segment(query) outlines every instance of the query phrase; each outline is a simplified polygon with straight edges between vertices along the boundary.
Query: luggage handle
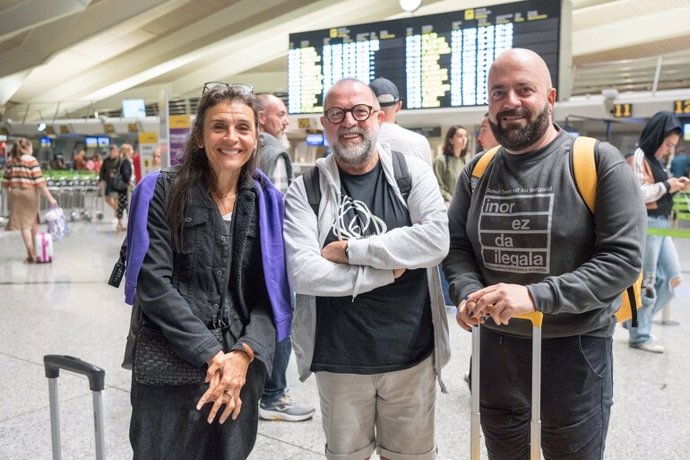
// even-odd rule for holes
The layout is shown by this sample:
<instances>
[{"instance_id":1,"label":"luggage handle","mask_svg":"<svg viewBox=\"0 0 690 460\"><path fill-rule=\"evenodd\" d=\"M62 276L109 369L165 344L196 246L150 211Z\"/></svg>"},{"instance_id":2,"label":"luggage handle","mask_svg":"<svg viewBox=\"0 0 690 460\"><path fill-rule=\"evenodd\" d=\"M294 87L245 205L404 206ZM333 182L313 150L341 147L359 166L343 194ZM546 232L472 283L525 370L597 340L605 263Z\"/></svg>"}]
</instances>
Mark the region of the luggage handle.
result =
<instances>
[{"instance_id":1,"label":"luggage handle","mask_svg":"<svg viewBox=\"0 0 690 460\"><path fill-rule=\"evenodd\" d=\"M87 376L90 388L93 393L95 443L97 460L105 460L105 445L103 425L103 409L102 392L104 388L105 370L82 360L68 355L44 355L45 374L49 381L51 433L53 460L62 460L61 445L59 408L57 381L60 369L62 369Z\"/></svg>"},{"instance_id":2,"label":"luggage handle","mask_svg":"<svg viewBox=\"0 0 690 460\"><path fill-rule=\"evenodd\" d=\"M543 317L543 312L535 311L529 313L515 316L515 318L529 320L532 324L533 336L532 359L532 371L531 386L532 395L531 410L530 433L530 460L538 460L541 456L541 358L542 360L541 348Z\"/></svg>"},{"instance_id":3,"label":"luggage handle","mask_svg":"<svg viewBox=\"0 0 690 460\"><path fill-rule=\"evenodd\" d=\"M99 367L75 357L67 355L44 355L45 374L47 378L58 378L60 369L84 375L88 377L91 391L103 391L104 387L105 374L105 370Z\"/></svg>"},{"instance_id":4,"label":"luggage handle","mask_svg":"<svg viewBox=\"0 0 690 460\"><path fill-rule=\"evenodd\" d=\"M533 333L532 362L532 405L530 427L530 460L538 460L541 456L541 390L540 386L541 378L541 346L543 319L543 312L535 311L514 316L513 319L527 320L532 323ZM480 355L480 326L474 326L472 330L472 350L471 371L472 377L471 394L471 431L470 436L471 440L470 455L471 460L480 460L480 422L479 389ZM535 342L539 346L534 346Z\"/></svg>"},{"instance_id":5,"label":"luggage handle","mask_svg":"<svg viewBox=\"0 0 690 460\"><path fill-rule=\"evenodd\" d=\"M538 311L534 311L532 312L514 316L514 318L528 320L532 323L533 327L541 328L543 323L543 313Z\"/></svg>"}]
</instances>

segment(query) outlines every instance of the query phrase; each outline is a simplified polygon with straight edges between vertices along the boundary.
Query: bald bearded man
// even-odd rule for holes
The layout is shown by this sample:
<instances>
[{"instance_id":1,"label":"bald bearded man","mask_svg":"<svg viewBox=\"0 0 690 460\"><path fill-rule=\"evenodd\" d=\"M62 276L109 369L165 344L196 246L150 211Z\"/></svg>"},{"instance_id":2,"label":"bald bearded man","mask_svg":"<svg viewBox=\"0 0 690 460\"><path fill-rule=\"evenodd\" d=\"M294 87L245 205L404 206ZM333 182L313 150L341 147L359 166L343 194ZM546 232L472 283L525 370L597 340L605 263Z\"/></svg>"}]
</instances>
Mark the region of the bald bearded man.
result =
<instances>
[{"instance_id":1,"label":"bald bearded man","mask_svg":"<svg viewBox=\"0 0 690 460\"><path fill-rule=\"evenodd\" d=\"M612 342L619 294L634 282L641 269L645 230L644 207L634 176L619 151L606 142L596 143L595 154L598 182L595 214L591 214L578 192L570 168L572 137L552 121L556 95L546 63L535 52L516 48L501 54L491 66L488 78L490 127L501 147L480 180L469 178L477 156L461 174L449 211L450 251L442 266L450 282L450 296L458 306L457 321L466 331L481 323L481 423L490 459L528 459L531 383L531 329L528 321L509 321L517 315L538 310L544 314L542 352L542 446L545 459L603 459L613 393Z\"/></svg>"}]
</instances>

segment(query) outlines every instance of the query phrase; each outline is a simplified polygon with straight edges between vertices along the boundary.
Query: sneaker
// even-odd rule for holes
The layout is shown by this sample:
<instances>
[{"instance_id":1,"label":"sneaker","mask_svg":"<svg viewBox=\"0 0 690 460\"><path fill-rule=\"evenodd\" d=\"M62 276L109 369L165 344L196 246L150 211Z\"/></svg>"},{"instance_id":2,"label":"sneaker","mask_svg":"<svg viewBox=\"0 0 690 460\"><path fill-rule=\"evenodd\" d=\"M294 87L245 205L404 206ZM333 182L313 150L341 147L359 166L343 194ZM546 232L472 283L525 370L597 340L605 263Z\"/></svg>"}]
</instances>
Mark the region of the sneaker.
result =
<instances>
[{"instance_id":1,"label":"sneaker","mask_svg":"<svg viewBox=\"0 0 690 460\"><path fill-rule=\"evenodd\" d=\"M272 402L266 403L263 401L260 402L259 413L260 418L264 420L291 421L291 422L308 420L314 415L315 409L311 405L296 402L291 399L286 390L281 397Z\"/></svg>"},{"instance_id":2,"label":"sneaker","mask_svg":"<svg viewBox=\"0 0 690 460\"><path fill-rule=\"evenodd\" d=\"M651 339L645 342L633 344L629 344L630 347L654 353L663 353L665 350L665 348L654 340L655 339Z\"/></svg>"}]
</instances>

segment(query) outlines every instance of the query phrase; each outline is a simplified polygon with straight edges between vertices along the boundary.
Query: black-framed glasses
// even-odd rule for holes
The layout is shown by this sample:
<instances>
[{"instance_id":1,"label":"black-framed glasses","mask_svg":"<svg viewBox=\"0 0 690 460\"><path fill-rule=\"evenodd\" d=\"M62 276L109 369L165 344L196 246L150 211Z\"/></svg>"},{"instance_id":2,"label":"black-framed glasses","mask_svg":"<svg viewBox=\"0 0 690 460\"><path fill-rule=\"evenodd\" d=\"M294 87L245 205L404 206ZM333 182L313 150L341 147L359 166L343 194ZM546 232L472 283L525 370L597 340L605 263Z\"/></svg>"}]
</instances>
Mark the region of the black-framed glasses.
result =
<instances>
[{"instance_id":1,"label":"black-framed glasses","mask_svg":"<svg viewBox=\"0 0 690 460\"><path fill-rule=\"evenodd\" d=\"M212 81L212 82L205 82L202 91L202 95L211 90L219 86L229 89L234 89L241 93L249 95L253 93L253 88L251 85L242 83L232 83Z\"/></svg>"},{"instance_id":2,"label":"black-framed glasses","mask_svg":"<svg viewBox=\"0 0 690 460\"><path fill-rule=\"evenodd\" d=\"M326 109L324 114L328 121L334 124L340 123L344 120L347 113L351 113L354 120L362 122L367 120L371 115L373 113L377 111L372 106L364 104L358 104L348 109L336 106Z\"/></svg>"}]
</instances>

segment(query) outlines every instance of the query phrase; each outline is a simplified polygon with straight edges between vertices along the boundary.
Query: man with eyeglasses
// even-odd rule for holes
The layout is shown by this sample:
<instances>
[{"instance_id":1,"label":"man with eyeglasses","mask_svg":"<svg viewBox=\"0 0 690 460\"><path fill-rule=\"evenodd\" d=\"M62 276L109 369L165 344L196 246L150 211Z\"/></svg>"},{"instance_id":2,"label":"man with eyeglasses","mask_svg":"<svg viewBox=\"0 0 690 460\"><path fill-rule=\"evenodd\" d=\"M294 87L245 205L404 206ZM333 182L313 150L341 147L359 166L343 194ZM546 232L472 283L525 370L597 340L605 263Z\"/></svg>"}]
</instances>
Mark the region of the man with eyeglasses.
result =
<instances>
[{"instance_id":1,"label":"man with eyeglasses","mask_svg":"<svg viewBox=\"0 0 690 460\"><path fill-rule=\"evenodd\" d=\"M432 459L437 455L434 434L435 381L442 385L439 373L449 358L447 321L437 266L448 251L447 213L432 171L422 160L391 151L377 140L383 115L375 95L366 83L346 78L334 84L324 97L324 113L321 119L332 154L316 162L315 170L294 180L286 195L284 233L289 282L297 294L292 340L302 381L315 371L321 406L327 458L368 458L376 449L382 458Z\"/></svg>"},{"instance_id":2,"label":"man with eyeglasses","mask_svg":"<svg viewBox=\"0 0 690 460\"><path fill-rule=\"evenodd\" d=\"M285 131L289 123L287 116L287 110L283 101L274 95L265 93L257 95L257 110L260 138L259 166L271 180L274 186L284 194L292 180L292 169L291 160L284 142L287 141ZM298 421L310 420L315 411L314 406L294 401L288 393L286 373L292 348L289 337L277 343L273 358L273 368L272 373L266 380L263 394L260 401L259 415L263 420Z\"/></svg>"}]
</instances>

